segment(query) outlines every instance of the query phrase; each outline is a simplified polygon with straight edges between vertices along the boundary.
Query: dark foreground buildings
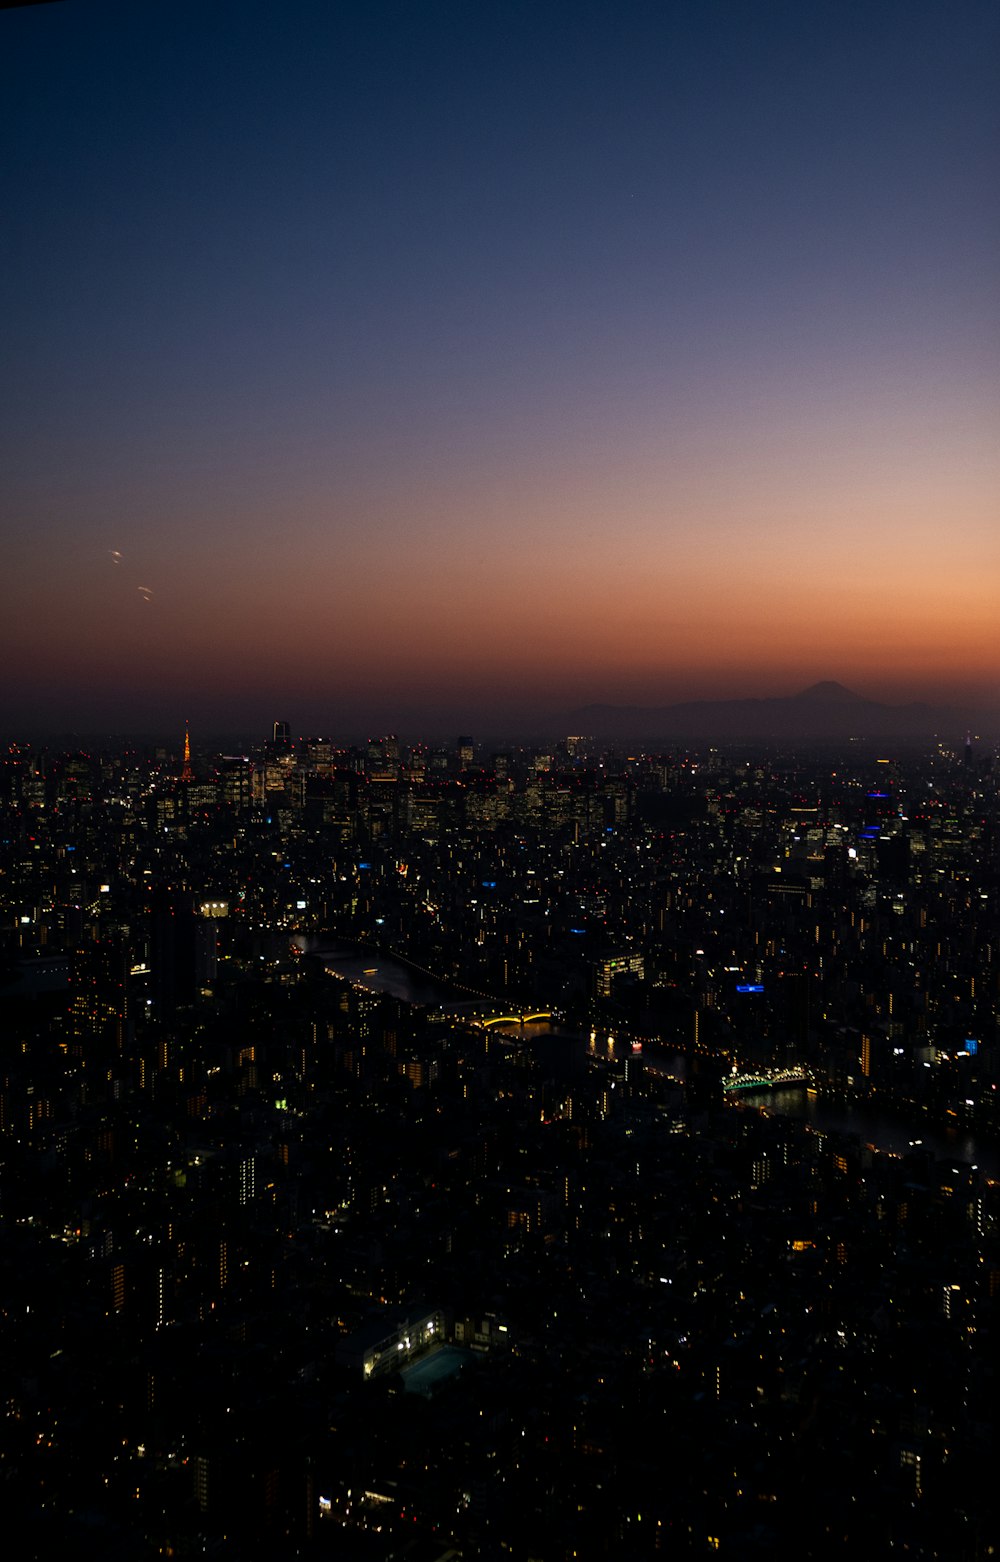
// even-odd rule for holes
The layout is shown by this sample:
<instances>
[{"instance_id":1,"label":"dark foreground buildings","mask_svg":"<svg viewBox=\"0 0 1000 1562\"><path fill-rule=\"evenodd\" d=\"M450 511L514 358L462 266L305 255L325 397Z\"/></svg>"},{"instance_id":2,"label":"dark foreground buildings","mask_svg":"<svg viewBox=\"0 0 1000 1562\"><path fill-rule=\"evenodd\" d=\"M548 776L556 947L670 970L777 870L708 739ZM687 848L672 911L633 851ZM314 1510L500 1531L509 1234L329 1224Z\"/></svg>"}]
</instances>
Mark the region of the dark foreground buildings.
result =
<instances>
[{"instance_id":1,"label":"dark foreground buildings","mask_svg":"<svg viewBox=\"0 0 1000 1562\"><path fill-rule=\"evenodd\" d=\"M2 1378L1 1474L8 1531L28 1555L543 1559L675 1556L989 1558L1000 1543L994 1471L1000 1254L998 1234L997 815L993 772L963 755L598 754L579 738L543 754L408 749L389 738L358 752L292 736L282 723L253 755L7 752L0 777Z\"/></svg>"}]
</instances>

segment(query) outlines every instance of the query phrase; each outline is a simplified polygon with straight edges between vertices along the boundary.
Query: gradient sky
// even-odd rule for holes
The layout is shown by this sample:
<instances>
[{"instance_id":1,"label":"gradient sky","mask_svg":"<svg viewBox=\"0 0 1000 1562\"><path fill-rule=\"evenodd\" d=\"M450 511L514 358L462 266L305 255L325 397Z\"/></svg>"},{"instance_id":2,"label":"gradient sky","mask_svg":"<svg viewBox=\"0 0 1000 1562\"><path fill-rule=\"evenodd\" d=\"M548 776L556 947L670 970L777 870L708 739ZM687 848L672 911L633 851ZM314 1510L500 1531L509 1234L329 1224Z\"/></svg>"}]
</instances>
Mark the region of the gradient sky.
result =
<instances>
[{"instance_id":1,"label":"gradient sky","mask_svg":"<svg viewBox=\"0 0 1000 1562\"><path fill-rule=\"evenodd\" d=\"M1000 177L1000 14L993 0L853 0L462 3L71 0L0 13L0 309L4 557L1 730L60 728L264 730L279 715L300 731L488 731L563 721L575 704L791 693L818 678L836 678L877 699L987 700L1000 685Z\"/></svg>"}]
</instances>

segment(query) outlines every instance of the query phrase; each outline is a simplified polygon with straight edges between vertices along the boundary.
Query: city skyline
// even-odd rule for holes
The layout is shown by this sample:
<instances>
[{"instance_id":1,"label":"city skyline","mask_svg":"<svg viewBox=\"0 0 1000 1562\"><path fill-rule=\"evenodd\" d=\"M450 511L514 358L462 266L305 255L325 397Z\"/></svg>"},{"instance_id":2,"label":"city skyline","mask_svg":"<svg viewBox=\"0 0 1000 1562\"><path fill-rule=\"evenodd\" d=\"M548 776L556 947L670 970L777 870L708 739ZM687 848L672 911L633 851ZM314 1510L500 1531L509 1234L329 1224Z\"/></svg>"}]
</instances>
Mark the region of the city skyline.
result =
<instances>
[{"instance_id":1,"label":"city skyline","mask_svg":"<svg viewBox=\"0 0 1000 1562\"><path fill-rule=\"evenodd\" d=\"M0 724L6 730L259 730L280 714L298 731L527 731L556 727L578 706L786 696L831 678L876 701L995 708L1000 669L996 639L997 21L991 7L816 7L656 6L517 7L475 17L456 7L301 8L293 24L261 6L35 6L4 14L10 159L2 176L8 236L2 273L7 365L3 446L9 598L0 647L10 674Z\"/></svg>"},{"instance_id":2,"label":"city skyline","mask_svg":"<svg viewBox=\"0 0 1000 1562\"><path fill-rule=\"evenodd\" d=\"M547 751L525 746L482 768L468 735L432 751L385 739L345 755L331 741L297 741L279 718L248 752L10 747L0 762L0 984L9 1035L0 1087L7 1380L3 1442L10 1525L38 1556L336 1557L338 1562L565 1562L569 1558L914 1556L929 1562L980 1562L996 1532L996 1338L1000 1291L1000 1041L997 1029L997 770L992 753L935 744L890 758L851 742L825 755L787 747L752 763L709 743L672 756L566 739Z\"/></svg>"}]
</instances>

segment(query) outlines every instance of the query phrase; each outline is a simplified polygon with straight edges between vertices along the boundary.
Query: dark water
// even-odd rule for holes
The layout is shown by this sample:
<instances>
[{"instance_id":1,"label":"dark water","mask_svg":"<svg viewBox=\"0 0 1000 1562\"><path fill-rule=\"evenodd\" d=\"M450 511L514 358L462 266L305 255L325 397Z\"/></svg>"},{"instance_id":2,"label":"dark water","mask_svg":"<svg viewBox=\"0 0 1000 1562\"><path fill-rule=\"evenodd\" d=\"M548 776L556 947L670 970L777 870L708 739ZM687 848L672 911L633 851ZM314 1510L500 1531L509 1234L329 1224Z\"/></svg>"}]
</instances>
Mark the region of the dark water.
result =
<instances>
[{"instance_id":1,"label":"dark water","mask_svg":"<svg viewBox=\"0 0 1000 1562\"><path fill-rule=\"evenodd\" d=\"M450 989L429 975L425 975L390 955L361 949L356 945L314 941L307 948L307 953L321 960L327 968L343 979L377 993L390 995L400 1001L417 1006L441 1006L457 1002L463 995Z\"/></svg>"},{"instance_id":2,"label":"dark water","mask_svg":"<svg viewBox=\"0 0 1000 1562\"><path fill-rule=\"evenodd\" d=\"M853 1106L842 1103L828 1103L800 1087L748 1095L751 1102L779 1115L797 1118L825 1132L854 1135L881 1150L903 1155L913 1148L928 1150L936 1158L979 1166L990 1178L1000 1178L1000 1147L982 1141L961 1128L951 1131L911 1124L863 1105Z\"/></svg>"}]
</instances>

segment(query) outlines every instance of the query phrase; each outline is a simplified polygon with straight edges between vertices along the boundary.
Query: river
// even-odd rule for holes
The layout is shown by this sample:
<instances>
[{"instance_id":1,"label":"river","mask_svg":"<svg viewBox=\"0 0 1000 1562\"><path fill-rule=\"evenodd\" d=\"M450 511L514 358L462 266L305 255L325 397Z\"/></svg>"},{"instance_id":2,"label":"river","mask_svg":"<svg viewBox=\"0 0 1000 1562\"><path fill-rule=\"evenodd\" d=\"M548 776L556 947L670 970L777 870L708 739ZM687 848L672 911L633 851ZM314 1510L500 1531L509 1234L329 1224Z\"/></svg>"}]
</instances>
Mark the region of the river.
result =
<instances>
[{"instance_id":1,"label":"river","mask_svg":"<svg viewBox=\"0 0 1000 1562\"><path fill-rule=\"evenodd\" d=\"M799 1087L758 1093L747 1093L743 1099L779 1115L797 1118L825 1132L854 1135L881 1150L903 1155L913 1148L923 1148L939 1159L979 1166L990 1179L1000 1179L1000 1148L976 1138L963 1129L943 1130L922 1124L915 1126L863 1104L851 1105L841 1102L830 1102Z\"/></svg>"},{"instance_id":2,"label":"river","mask_svg":"<svg viewBox=\"0 0 1000 1562\"><path fill-rule=\"evenodd\" d=\"M782 1116L793 1117L824 1132L854 1136L888 1153L904 1154L913 1147L922 1147L936 1157L979 1166L989 1177L1000 1179L1000 1146L978 1139L965 1131L933 1129L922 1123L915 1126L863 1103L853 1105L827 1100L799 1086L785 1089L740 1093L739 1105L751 1105ZM340 978L378 993L388 994L402 1002L422 1007L454 1005L469 996L393 956L368 950L344 941L309 939L305 952L319 959ZM555 1064L559 1073L576 1071L583 1066L591 1044L588 1035L543 1022L531 1022L523 1026L497 1027L497 1033L545 1046L546 1060ZM685 1054L648 1045L644 1056L647 1065L684 1080L686 1070ZM601 1030L595 1044L601 1055L608 1056L607 1032ZM619 1057L631 1050L627 1041L619 1041L614 1048Z\"/></svg>"},{"instance_id":3,"label":"river","mask_svg":"<svg viewBox=\"0 0 1000 1562\"><path fill-rule=\"evenodd\" d=\"M469 996L393 956L343 941L310 939L304 942L303 952L321 961L326 967L344 980L373 992L391 996L402 1002L420 1007L452 1005Z\"/></svg>"}]
</instances>

